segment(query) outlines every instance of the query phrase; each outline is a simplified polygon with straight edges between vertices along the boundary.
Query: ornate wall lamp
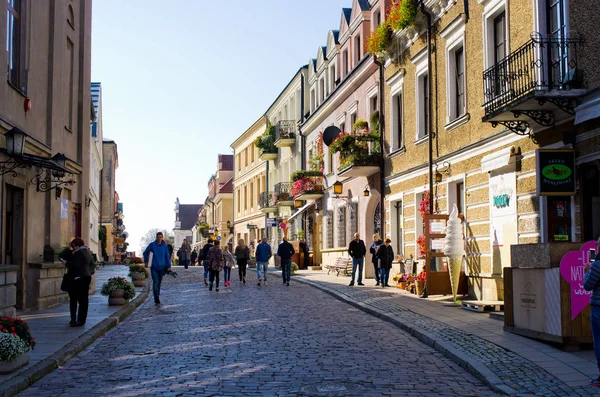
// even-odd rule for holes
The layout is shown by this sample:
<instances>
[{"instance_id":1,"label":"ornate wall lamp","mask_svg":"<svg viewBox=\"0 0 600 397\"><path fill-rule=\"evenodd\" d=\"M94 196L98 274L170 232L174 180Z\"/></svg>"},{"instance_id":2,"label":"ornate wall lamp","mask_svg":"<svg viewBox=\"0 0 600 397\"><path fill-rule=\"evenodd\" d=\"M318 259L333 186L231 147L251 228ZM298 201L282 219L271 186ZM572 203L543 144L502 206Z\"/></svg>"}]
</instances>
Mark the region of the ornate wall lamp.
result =
<instances>
[{"instance_id":1,"label":"ornate wall lamp","mask_svg":"<svg viewBox=\"0 0 600 397\"><path fill-rule=\"evenodd\" d=\"M435 166L435 182L437 183L441 183L443 179L443 176L447 176L446 177L450 176L450 163L446 161L443 161L441 168L438 163Z\"/></svg>"}]
</instances>

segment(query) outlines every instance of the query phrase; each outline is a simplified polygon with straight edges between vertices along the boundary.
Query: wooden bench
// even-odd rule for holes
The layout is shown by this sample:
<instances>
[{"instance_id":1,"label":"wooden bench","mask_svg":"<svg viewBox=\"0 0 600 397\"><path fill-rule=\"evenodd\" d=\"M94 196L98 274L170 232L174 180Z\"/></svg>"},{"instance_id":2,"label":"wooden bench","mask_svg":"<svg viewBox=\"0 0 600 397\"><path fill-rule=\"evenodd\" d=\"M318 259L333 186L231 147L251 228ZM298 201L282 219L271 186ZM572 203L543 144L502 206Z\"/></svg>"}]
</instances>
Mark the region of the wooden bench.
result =
<instances>
[{"instance_id":1,"label":"wooden bench","mask_svg":"<svg viewBox=\"0 0 600 397\"><path fill-rule=\"evenodd\" d=\"M332 270L336 272L336 276L339 276L340 272L344 272L344 275L350 275L352 271L352 262L350 258L338 257L333 264L330 264L325 266L328 270L328 275Z\"/></svg>"}]
</instances>

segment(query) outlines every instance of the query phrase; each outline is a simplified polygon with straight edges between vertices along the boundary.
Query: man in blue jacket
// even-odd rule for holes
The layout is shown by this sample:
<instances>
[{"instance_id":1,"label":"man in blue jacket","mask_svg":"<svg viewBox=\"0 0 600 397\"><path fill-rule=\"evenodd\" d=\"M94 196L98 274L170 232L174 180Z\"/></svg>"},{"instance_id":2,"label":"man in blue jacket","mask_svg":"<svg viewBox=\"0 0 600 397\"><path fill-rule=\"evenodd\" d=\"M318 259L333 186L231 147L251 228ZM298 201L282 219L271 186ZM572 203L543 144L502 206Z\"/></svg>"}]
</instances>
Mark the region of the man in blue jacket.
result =
<instances>
[{"instance_id":1,"label":"man in blue jacket","mask_svg":"<svg viewBox=\"0 0 600 397\"><path fill-rule=\"evenodd\" d=\"M143 254L144 262L148 267L150 253L152 253L152 257L150 267L153 283L153 292L155 304L160 304L160 288L163 276L170 271L171 265L171 259L168 248L167 243L163 241L163 235L161 231L156 234L156 240L148 245Z\"/></svg>"},{"instance_id":2,"label":"man in blue jacket","mask_svg":"<svg viewBox=\"0 0 600 397\"><path fill-rule=\"evenodd\" d=\"M272 255L272 251L270 245L266 242L268 241L267 237L263 237L261 243L257 247L255 252L257 265L257 272L258 284L260 287L262 280L262 276L261 272L264 271L264 279L265 285L267 282L267 274L268 262Z\"/></svg>"},{"instance_id":3,"label":"man in blue jacket","mask_svg":"<svg viewBox=\"0 0 600 397\"><path fill-rule=\"evenodd\" d=\"M600 260L596 259L592 264L590 269L588 264L585 269L586 273L584 276L584 289L587 291L593 291L591 298L591 314L590 318L591 322L594 348L598 367L600 371ZM590 385L600 387L600 376L590 380ZM600 238L598 241L597 252L600 252Z\"/></svg>"},{"instance_id":4,"label":"man in blue jacket","mask_svg":"<svg viewBox=\"0 0 600 397\"><path fill-rule=\"evenodd\" d=\"M295 252L294 248L288 241L287 237L283 237L283 242L279 245L278 249L277 254L280 257L282 273L283 283L289 286L290 281L291 269L291 259Z\"/></svg>"}]
</instances>

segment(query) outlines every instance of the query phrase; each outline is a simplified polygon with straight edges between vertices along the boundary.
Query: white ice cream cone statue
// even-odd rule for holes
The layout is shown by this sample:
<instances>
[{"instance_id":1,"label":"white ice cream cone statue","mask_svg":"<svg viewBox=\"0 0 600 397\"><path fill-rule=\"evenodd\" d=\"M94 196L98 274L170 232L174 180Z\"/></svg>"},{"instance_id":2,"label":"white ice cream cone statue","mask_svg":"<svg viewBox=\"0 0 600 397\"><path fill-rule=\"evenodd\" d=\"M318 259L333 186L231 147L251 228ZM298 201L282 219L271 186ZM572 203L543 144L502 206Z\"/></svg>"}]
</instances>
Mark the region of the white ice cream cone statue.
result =
<instances>
[{"instance_id":1,"label":"white ice cream cone statue","mask_svg":"<svg viewBox=\"0 0 600 397\"><path fill-rule=\"evenodd\" d=\"M458 210L455 203L447 223L445 242L444 253L448 258L449 262L449 273L451 286L454 299L455 301L457 294L463 255L464 255L464 245L461 221L458 217Z\"/></svg>"}]
</instances>

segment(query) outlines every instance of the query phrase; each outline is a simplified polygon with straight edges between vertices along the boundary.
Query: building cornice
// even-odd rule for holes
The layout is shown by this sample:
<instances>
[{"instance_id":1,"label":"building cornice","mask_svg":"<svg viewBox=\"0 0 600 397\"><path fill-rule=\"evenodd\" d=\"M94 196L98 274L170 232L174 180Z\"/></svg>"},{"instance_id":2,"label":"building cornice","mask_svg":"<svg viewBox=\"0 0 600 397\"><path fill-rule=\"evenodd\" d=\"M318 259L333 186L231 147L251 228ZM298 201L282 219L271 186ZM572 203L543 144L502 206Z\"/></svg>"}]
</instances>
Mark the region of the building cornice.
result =
<instances>
[{"instance_id":1,"label":"building cornice","mask_svg":"<svg viewBox=\"0 0 600 397\"><path fill-rule=\"evenodd\" d=\"M236 147L238 147L238 145L242 143L245 138L252 136L257 132L254 130L260 128L261 125L264 126L266 125L265 115L263 114L258 120L253 123L251 127L250 127L229 146L235 151Z\"/></svg>"}]
</instances>

